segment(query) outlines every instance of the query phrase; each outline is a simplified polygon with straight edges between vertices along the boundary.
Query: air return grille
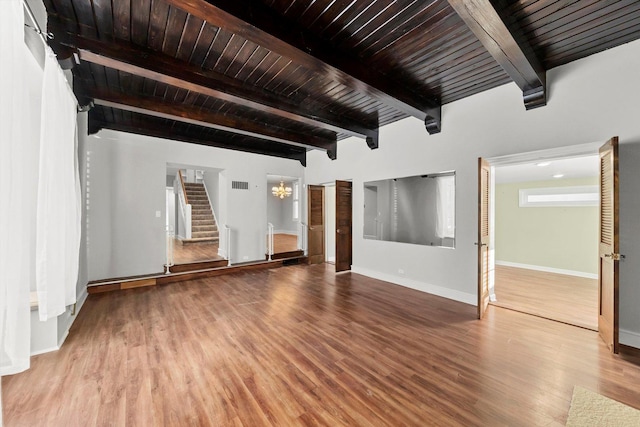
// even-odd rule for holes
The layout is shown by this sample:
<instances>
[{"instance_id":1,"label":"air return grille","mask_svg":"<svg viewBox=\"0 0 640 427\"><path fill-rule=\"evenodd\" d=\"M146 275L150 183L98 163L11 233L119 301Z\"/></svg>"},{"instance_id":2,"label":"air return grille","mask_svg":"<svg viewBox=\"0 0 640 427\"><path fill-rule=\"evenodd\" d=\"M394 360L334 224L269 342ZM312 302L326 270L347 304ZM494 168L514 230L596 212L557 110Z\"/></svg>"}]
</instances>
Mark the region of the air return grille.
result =
<instances>
[{"instance_id":1,"label":"air return grille","mask_svg":"<svg viewBox=\"0 0 640 427\"><path fill-rule=\"evenodd\" d=\"M232 181L232 189L243 190L248 190L249 188L249 184L248 182L238 181Z\"/></svg>"}]
</instances>

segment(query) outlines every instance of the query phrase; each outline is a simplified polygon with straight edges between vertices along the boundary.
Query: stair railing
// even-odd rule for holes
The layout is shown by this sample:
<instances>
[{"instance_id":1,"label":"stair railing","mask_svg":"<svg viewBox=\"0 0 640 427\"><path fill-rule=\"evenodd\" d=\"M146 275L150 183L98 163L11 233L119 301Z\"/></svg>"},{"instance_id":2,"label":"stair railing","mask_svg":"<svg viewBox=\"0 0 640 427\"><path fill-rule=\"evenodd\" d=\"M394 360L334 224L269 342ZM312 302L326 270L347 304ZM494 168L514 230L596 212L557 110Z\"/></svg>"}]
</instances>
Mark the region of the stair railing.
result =
<instances>
[{"instance_id":1,"label":"stair railing","mask_svg":"<svg viewBox=\"0 0 640 427\"><path fill-rule=\"evenodd\" d=\"M274 253L274 227L272 223L268 223L268 260L271 261Z\"/></svg>"},{"instance_id":2,"label":"stair railing","mask_svg":"<svg viewBox=\"0 0 640 427\"><path fill-rule=\"evenodd\" d=\"M307 242L307 234L308 227L306 223L301 221L300 220L299 225L301 228L300 233L301 241L300 250L303 250L304 254L307 255L307 246L306 248Z\"/></svg>"},{"instance_id":3,"label":"stair railing","mask_svg":"<svg viewBox=\"0 0 640 427\"><path fill-rule=\"evenodd\" d=\"M232 261L231 258L231 228L225 224L224 226L226 242L226 250L227 254L228 266L231 266Z\"/></svg>"},{"instance_id":4,"label":"stair railing","mask_svg":"<svg viewBox=\"0 0 640 427\"><path fill-rule=\"evenodd\" d=\"M184 182L184 179L182 175L182 171L179 170L177 174L177 179L179 183L178 188L180 210L182 215L183 221L185 225L185 238L189 240L192 236L192 208L191 204L189 204Z\"/></svg>"},{"instance_id":5,"label":"stair railing","mask_svg":"<svg viewBox=\"0 0 640 427\"><path fill-rule=\"evenodd\" d=\"M173 227L170 225L166 225L166 262L165 267L166 269L165 274L171 274L170 267L174 266L174 241L175 235Z\"/></svg>"}]
</instances>

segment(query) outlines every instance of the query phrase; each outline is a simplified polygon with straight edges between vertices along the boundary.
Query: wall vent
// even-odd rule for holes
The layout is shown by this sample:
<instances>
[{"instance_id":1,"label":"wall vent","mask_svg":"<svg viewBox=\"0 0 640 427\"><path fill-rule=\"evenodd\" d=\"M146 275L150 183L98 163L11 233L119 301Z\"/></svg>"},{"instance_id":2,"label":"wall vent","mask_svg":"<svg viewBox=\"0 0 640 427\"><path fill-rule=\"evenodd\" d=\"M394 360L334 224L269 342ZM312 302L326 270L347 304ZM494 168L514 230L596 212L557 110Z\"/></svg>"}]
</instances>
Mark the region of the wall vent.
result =
<instances>
[{"instance_id":1,"label":"wall vent","mask_svg":"<svg viewBox=\"0 0 640 427\"><path fill-rule=\"evenodd\" d=\"M232 189L244 190L248 190L249 188L249 184L248 182L238 181L232 181Z\"/></svg>"}]
</instances>

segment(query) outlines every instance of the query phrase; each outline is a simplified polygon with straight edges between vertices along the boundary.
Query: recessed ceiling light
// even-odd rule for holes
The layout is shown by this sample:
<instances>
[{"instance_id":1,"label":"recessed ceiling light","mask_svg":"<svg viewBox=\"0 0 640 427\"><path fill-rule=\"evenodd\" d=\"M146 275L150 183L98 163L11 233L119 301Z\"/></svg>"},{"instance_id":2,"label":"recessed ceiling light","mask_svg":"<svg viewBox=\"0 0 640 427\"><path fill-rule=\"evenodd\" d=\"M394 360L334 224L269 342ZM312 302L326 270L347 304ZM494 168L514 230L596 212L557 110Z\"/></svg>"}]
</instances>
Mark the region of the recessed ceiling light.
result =
<instances>
[{"instance_id":1,"label":"recessed ceiling light","mask_svg":"<svg viewBox=\"0 0 640 427\"><path fill-rule=\"evenodd\" d=\"M547 166L551 164L551 162L545 161L546 162L542 162L536 163L536 166L543 167Z\"/></svg>"},{"instance_id":2,"label":"recessed ceiling light","mask_svg":"<svg viewBox=\"0 0 640 427\"><path fill-rule=\"evenodd\" d=\"M559 174L555 174L554 173L553 178L560 178L564 177L564 174L558 173Z\"/></svg>"}]
</instances>

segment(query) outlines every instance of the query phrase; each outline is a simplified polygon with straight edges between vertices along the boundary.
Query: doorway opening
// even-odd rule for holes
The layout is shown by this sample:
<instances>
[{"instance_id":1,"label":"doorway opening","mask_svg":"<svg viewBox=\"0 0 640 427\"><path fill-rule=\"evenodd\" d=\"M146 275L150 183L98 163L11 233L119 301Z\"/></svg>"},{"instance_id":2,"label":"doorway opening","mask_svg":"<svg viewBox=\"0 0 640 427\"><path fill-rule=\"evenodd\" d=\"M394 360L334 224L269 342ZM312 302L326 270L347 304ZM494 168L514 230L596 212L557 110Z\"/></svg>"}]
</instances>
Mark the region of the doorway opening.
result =
<instances>
[{"instance_id":1,"label":"doorway opening","mask_svg":"<svg viewBox=\"0 0 640 427\"><path fill-rule=\"evenodd\" d=\"M223 209L222 203L223 199L220 194L220 175L221 169L210 168L192 165L168 163L166 167L166 224L167 236L167 258L174 265L200 264L204 262L225 260L220 254L220 214Z\"/></svg>"},{"instance_id":2,"label":"doorway opening","mask_svg":"<svg viewBox=\"0 0 640 427\"><path fill-rule=\"evenodd\" d=\"M351 270L352 260L352 243L353 237L352 222L353 200L352 194L353 188L351 181L336 180L325 184L308 186L308 213L309 219L308 232L309 264L326 263L334 265L336 273Z\"/></svg>"},{"instance_id":3,"label":"doorway opening","mask_svg":"<svg viewBox=\"0 0 640 427\"><path fill-rule=\"evenodd\" d=\"M268 174L267 179L267 215L266 258L271 259L277 259L300 256L304 255L303 242L303 231L301 205L302 188L301 178Z\"/></svg>"},{"instance_id":4,"label":"doorway opening","mask_svg":"<svg viewBox=\"0 0 640 427\"><path fill-rule=\"evenodd\" d=\"M598 144L585 144L567 152L552 150L491 159L489 210L490 235L489 242L489 298L492 305L514 310L593 330L598 330L598 297L599 169Z\"/></svg>"}]
</instances>

